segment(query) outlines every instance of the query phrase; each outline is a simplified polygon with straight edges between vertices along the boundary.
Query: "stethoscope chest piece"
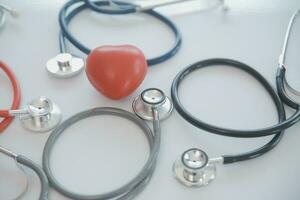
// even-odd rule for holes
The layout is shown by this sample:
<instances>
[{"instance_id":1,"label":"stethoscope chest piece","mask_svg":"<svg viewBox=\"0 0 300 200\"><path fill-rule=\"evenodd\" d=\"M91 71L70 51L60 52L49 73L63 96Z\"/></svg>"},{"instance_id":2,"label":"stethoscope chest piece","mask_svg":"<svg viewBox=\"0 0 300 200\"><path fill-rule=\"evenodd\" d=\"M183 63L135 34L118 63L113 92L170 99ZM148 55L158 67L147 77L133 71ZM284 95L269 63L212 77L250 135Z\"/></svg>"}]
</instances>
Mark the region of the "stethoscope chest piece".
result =
<instances>
[{"instance_id":1,"label":"stethoscope chest piece","mask_svg":"<svg viewBox=\"0 0 300 200\"><path fill-rule=\"evenodd\" d=\"M214 163L210 161L206 153L199 149L193 148L186 151L174 162L173 169L174 174L177 180L184 185L188 187L199 187L207 185L215 178L216 174L216 167Z\"/></svg>"},{"instance_id":2,"label":"stethoscope chest piece","mask_svg":"<svg viewBox=\"0 0 300 200\"><path fill-rule=\"evenodd\" d=\"M65 78L72 77L80 73L84 68L85 64L84 65L84 60L81 58L75 57L68 53L63 53L59 54L55 57L49 60L46 67L48 72L55 77L60 78Z\"/></svg>"},{"instance_id":3,"label":"stethoscope chest piece","mask_svg":"<svg viewBox=\"0 0 300 200\"><path fill-rule=\"evenodd\" d=\"M136 98L133 102L132 106L135 113L141 118L145 120L152 120L153 118L153 113L152 109L155 108L159 112L159 116L160 120L163 120L169 117L173 109L173 104L169 97L168 97L160 90L156 88L150 88L143 91L140 96L136 97Z\"/></svg>"},{"instance_id":4,"label":"stethoscope chest piece","mask_svg":"<svg viewBox=\"0 0 300 200\"><path fill-rule=\"evenodd\" d=\"M19 116L19 118L23 127L28 130L35 132L45 132L50 130L54 128L60 123L61 119L61 112L57 105L50 100L50 99L44 97L40 97L30 102L24 109L20 110L13 110L9 111L11 116Z\"/></svg>"}]
</instances>

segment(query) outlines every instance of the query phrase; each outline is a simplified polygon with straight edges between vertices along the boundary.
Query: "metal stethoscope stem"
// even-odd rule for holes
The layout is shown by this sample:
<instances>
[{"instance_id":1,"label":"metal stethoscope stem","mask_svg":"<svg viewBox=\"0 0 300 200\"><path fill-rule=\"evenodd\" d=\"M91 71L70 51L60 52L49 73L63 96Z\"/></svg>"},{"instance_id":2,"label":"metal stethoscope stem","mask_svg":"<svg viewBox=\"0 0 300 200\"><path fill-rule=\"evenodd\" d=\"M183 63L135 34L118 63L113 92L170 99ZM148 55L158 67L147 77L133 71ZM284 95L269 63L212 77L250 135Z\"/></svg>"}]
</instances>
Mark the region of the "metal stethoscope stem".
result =
<instances>
[{"instance_id":1,"label":"metal stethoscope stem","mask_svg":"<svg viewBox=\"0 0 300 200\"><path fill-rule=\"evenodd\" d=\"M42 168L36 164L31 160L25 157L26 156L19 155L8 149L1 146L0 147L0 153L2 153L14 159L18 168L20 169L25 176L26 178L26 184L24 190L19 196L15 198L16 200L19 199L24 196L28 188L28 183L29 178L25 171L22 167L22 165L27 167L34 171L36 173L40 180L41 186L41 191L39 196L39 200L48 200L49 186L48 178L47 177Z\"/></svg>"}]
</instances>

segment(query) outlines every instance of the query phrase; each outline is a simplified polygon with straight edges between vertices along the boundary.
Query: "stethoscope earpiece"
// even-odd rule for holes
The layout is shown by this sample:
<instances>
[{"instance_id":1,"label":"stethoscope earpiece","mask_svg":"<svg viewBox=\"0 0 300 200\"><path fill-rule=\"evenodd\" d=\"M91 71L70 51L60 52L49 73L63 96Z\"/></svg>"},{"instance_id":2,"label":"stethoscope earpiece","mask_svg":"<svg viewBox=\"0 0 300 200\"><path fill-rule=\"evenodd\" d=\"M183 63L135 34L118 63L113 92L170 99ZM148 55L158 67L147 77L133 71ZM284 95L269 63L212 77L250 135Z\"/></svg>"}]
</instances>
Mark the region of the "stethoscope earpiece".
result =
<instances>
[{"instance_id":1,"label":"stethoscope earpiece","mask_svg":"<svg viewBox=\"0 0 300 200\"><path fill-rule=\"evenodd\" d=\"M24 109L16 110L8 110L9 116L18 116L20 120L23 127L28 130L35 132L45 132L51 130L57 126L60 123L61 119L61 112L57 105L54 103L49 99L45 97L40 97L30 102Z\"/></svg>"},{"instance_id":2,"label":"stethoscope earpiece","mask_svg":"<svg viewBox=\"0 0 300 200\"><path fill-rule=\"evenodd\" d=\"M61 53L56 56L48 61L46 67L48 72L55 77L60 78L65 78L72 77L78 74L84 69L85 65L84 61L82 58L76 57L68 53Z\"/></svg>"},{"instance_id":3,"label":"stethoscope earpiece","mask_svg":"<svg viewBox=\"0 0 300 200\"><path fill-rule=\"evenodd\" d=\"M132 105L134 112L141 118L145 120L153 120L153 116L152 109L155 108L159 114L159 120L163 120L169 117L173 109L173 104L169 97L168 97L160 90L156 88L151 88L144 90L139 96L135 98Z\"/></svg>"},{"instance_id":4,"label":"stethoscope earpiece","mask_svg":"<svg viewBox=\"0 0 300 200\"><path fill-rule=\"evenodd\" d=\"M173 169L174 174L177 180L184 185L188 187L199 187L207 185L215 179L216 175L216 164L223 162L223 157L210 159L205 152L196 148L192 148L187 150L174 162Z\"/></svg>"}]
</instances>

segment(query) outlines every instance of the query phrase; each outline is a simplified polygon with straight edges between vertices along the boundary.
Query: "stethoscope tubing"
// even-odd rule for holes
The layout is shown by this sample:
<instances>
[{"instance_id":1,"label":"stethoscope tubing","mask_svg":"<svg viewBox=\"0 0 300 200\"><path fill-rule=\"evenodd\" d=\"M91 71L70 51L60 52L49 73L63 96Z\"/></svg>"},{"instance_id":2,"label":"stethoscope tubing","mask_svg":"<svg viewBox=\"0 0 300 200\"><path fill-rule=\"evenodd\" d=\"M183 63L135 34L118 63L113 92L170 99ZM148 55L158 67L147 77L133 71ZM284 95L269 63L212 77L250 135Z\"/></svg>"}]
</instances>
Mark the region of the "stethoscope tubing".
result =
<instances>
[{"instance_id":1,"label":"stethoscope tubing","mask_svg":"<svg viewBox=\"0 0 300 200\"><path fill-rule=\"evenodd\" d=\"M286 129L292 126L300 120L300 110L296 110L296 112L289 118L275 125L265 128L258 129L254 130L239 130L220 127L213 125L207 123L198 119L190 114L183 106L180 101L178 94L178 90L180 82L189 74L193 71L206 67L218 65L224 65L233 67L238 68L248 73L261 83L264 87L269 93L275 101L276 106L284 111L284 109L279 96L268 81L259 73L255 70L249 66L245 64L231 59L216 58L202 61L196 63L191 65L180 72L175 78L172 84L171 90L172 98L174 102L174 106L183 118L184 118L192 124L197 127L216 134L233 137L247 138L262 137L280 133L281 131Z\"/></svg>"},{"instance_id":2,"label":"stethoscope tubing","mask_svg":"<svg viewBox=\"0 0 300 200\"><path fill-rule=\"evenodd\" d=\"M22 155L19 155L1 146L0 147L0 152L9 157L13 158L16 162L17 166L21 169L26 176L27 182L28 184L28 178L26 172L18 165L20 164L23 166L25 166L32 170L36 173L40 180L41 187L40 191L39 200L48 200L49 188L49 184L48 179L42 168L33 162L33 161ZM18 196L17 200L18 199L24 195L24 191L23 193L22 191L21 196ZM27 190L27 186L29 186L26 184L25 192Z\"/></svg>"},{"instance_id":3,"label":"stethoscope tubing","mask_svg":"<svg viewBox=\"0 0 300 200\"><path fill-rule=\"evenodd\" d=\"M246 64L234 60L219 58L209 59L202 61L196 63L189 66L183 70L177 75L172 84L171 91L171 96L173 100L174 106L180 115L186 120L195 126L206 131L225 136L245 138L261 137L263 136L275 134L275 135L268 143L261 147L252 151L248 152L238 155L223 155L224 160L223 163L226 164L252 159L262 155L272 149L278 144L282 137L285 129L281 129L275 130L278 132L269 132L267 127L265 132L261 131L265 129L251 130L250 131L244 130L236 130L219 127L206 123L198 119L192 115L185 109L180 100L178 92L179 86L182 80L187 76L194 71L207 67L219 65L224 65L230 67L234 67L242 70L248 73L261 83L263 87L267 90L275 104L278 114L279 124L285 122L286 116L283 104L280 98L276 92L266 79L259 73Z\"/></svg>"},{"instance_id":4,"label":"stethoscope tubing","mask_svg":"<svg viewBox=\"0 0 300 200\"><path fill-rule=\"evenodd\" d=\"M128 14L137 12L137 6L136 6L133 4L123 4L123 7L120 9L113 10L111 9L104 9L100 7L102 6L98 4L89 0L84 0L85 4L91 9L97 12L105 14L117 15L124 14ZM120 2L110 0L112 1L103 1L103 5L107 6L111 4L111 3L116 4L120 3ZM122 1L121 4L118 4L122 6ZM125 6L127 7L124 7Z\"/></svg>"},{"instance_id":5,"label":"stethoscope tubing","mask_svg":"<svg viewBox=\"0 0 300 200\"><path fill-rule=\"evenodd\" d=\"M288 82L286 77L286 73L287 69L285 64L286 62L286 57L287 51L292 33L293 28L296 21L296 19L299 15L300 13L300 9L299 9L294 12L294 13L290 19L289 25L288 25L285 37L283 46L282 51L279 57L279 64L276 76L276 84L278 92L279 95L284 102L285 104L294 109L298 110L299 108L299 102L298 102L292 98L291 97L287 92L288 91L294 94L299 97L300 93L300 92L293 88Z\"/></svg>"},{"instance_id":6,"label":"stethoscope tubing","mask_svg":"<svg viewBox=\"0 0 300 200\"><path fill-rule=\"evenodd\" d=\"M59 38L60 44L60 49L62 53L66 50L64 38L66 38L76 47L85 54L89 54L91 50L76 39L74 35L68 30L68 25L73 17L77 15L77 14L85 9L89 8L95 10L93 11L100 12L92 8L91 4L84 3L79 6L68 12L69 8L75 4L83 1L81 0L70 0L62 7L59 13L59 23L61 28L60 39ZM182 41L182 37L180 32L176 25L169 19L161 14L153 10L142 11L158 19L164 23L172 30L175 35L175 39L174 46L169 50L165 53L157 57L146 60L149 66L153 65L158 64L167 60L174 56L178 51L181 45ZM108 5L108 1L97 1L92 3L93 4L97 5L97 7L101 6ZM122 6L126 5L133 6L133 4L117 1L113 1L118 5ZM114 14L114 11L109 12L107 10L106 14ZM121 13L124 14L126 13Z\"/></svg>"},{"instance_id":7,"label":"stethoscope tubing","mask_svg":"<svg viewBox=\"0 0 300 200\"><path fill-rule=\"evenodd\" d=\"M19 155L15 158L17 162L29 168L35 172L39 178L40 180L41 187L40 191L39 200L48 200L49 190L49 184L48 179L45 173L41 167L36 164L31 160L21 155Z\"/></svg>"},{"instance_id":8,"label":"stethoscope tubing","mask_svg":"<svg viewBox=\"0 0 300 200\"><path fill-rule=\"evenodd\" d=\"M283 67L279 67L277 71L276 80L276 85L278 93L283 102L290 107L296 110L299 110L299 104L290 97L287 93L285 89L285 83L286 69Z\"/></svg>"},{"instance_id":9,"label":"stethoscope tubing","mask_svg":"<svg viewBox=\"0 0 300 200\"><path fill-rule=\"evenodd\" d=\"M97 200L120 199L131 199L139 193L147 184L150 180L155 169L157 156L159 151L161 136L159 126L159 122L155 119L153 124L154 128L154 134L144 120L142 120L132 113L120 109L108 107L101 107L88 110L81 112L73 116L65 121L52 132L47 141L44 148L43 155L43 167L46 174L52 186L58 191L62 194L68 197L73 199L88 200ZM77 193L71 191L62 185L55 177L52 172L50 165L50 158L52 150L54 145L57 140L68 127L81 120L93 116L97 116L99 115L109 115L121 117L129 120L136 124L143 132L147 138L149 143L150 149L150 154L147 161L142 169L133 179L123 186L119 188L109 192L103 194L87 195Z\"/></svg>"},{"instance_id":10,"label":"stethoscope tubing","mask_svg":"<svg viewBox=\"0 0 300 200\"><path fill-rule=\"evenodd\" d=\"M13 101L11 106L10 109L14 110L19 108L21 97L21 92L20 87L18 83L17 79L15 75L5 63L0 61L0 69L2 69L5 73L9 79L11 83L13 90ZM0 133L2 133L9 125L12 121L14 117L10 116L8 116L8 110L0 110L0 118L4 118L0 123Z\"/></svg>"}]
</instances>

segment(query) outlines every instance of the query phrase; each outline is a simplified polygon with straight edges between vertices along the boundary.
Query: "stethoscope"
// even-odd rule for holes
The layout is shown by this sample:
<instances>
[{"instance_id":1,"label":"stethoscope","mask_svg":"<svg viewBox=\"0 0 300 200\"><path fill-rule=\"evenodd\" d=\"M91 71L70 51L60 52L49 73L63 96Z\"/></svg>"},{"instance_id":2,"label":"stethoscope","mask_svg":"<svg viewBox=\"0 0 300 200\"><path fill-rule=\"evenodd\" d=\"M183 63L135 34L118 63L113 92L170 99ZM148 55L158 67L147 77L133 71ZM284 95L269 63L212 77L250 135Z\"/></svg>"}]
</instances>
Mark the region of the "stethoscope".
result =
<instances>
[{"instance_id":1,"label":"stethoscope","mask_svg":"<svg viewBox=\"0 0 300 200\"><path fill-rule=\"evenodd\" d=\"M172 30L176 39L170 50L154 58L147 59L148 66L159 64L173 57L178 51L182 42L182 37L180 32L176 25L170 19L154 10L155 8L188 1L196 1L194 0L182 0L168 1L141 6L142 5L136 5L132 3L120 1L106 0L97 1L83 0L70 0L62 7L59 13L59 23L61 30L59 37L60 54L49 60L46 67L47 71L55 77L62 78L66 78L74 76L80 73L84 69L85 65L84 59L78 57L67 52L66 41L68 41L82 52L89 55L92 50L83 44L69 31L68 26L70 22L77 14L86 9L90 9L96 12L104 14L117 15L125 14L142 12L151 16L159 20ZM204 9L205 10L210 10L222 6L224 7L224 0L217 0L216 3Z\"/></svg>"},{"instance_id":2,"label":"stethoscope","mask_svg":"<svg viewBox=\"0 0 300 200\"><path fill-rule=\"evenodd\" d=\"M15 116L18 116L24 128L31 131L38 132L45 132L51 130L59 124L61 120L61 114L60 110L56 104L48 98L44 97L40 97L28 103L23 109L19 109L21 94L20 88L16 77L10 68L4 63L0 61L0 69L2 69L8 77L12 85L13 91L13 101L10 109L6 110L0 110L0 118L3 118L0 124L0 132L4 131L12 121Z\"/></svg>"},{"instance_id":3,"label":"stethoscope","mask_svg":"<svg viewBox=\"0 0 300 200\"><path fill-rule=\"evenodd\" d=\"M161 129L160 124L161 120L168 118L173 110L173 105L171 101L161 90L155 88L151 88L143 91L133 102L132 106L135 114L121 109L109 107L102 107L90 109L76 114L65 121L56 128L53 131L46 142L43 153L43 168L50 182L52 187L65 196L74 199L82 200L121 199L131 199L144 189L144 188L150 180L155 169L161 138ZM51 168L50 157L56 142L66 129L81 120L94 116L100 116L107 115L121 117L132 122L140 128L147 138L150 148L150 154L145 164L140 172L131 180L126 184L118 188L104 194L98 194L90 195L77 193L70 190L58 181L54 175ZM146 121L151 121L153 125L152 131L147 124Z\"/></svg>"},{"instance_id":4,"label":"stethoscope","mask_svg":"<svg viewBox=\"0 0 300 200\"><path fill-rule=\"evenodd\" d=\"M174 106L178 112L186 121L199 128L215 134L232 137L249 138L260 137L274 135L272 139L268 143L261 147L249 152L243 153L239 155L226 155L214 158L210 158L204 151L198 148L192 148L182 153L174 163L173 170L175 176L183 185L191 187L197 187L209 184L216 176L216 164L228 164L253 159L266 153L275 147L280 141L286 129L292 126L300 120L300 113L299 104L288 96L287 90L295 94L298 94L287 82L285 75L286 68L284 64L286 55L286 50L290 36L292 27L300 11L298 9L291 18L287 31L282 52L279 59L279 66L276 78L276 82L278 94L265 78L258 72L246 64L230 59L217 58L205 60L195 63L187 67L177 74L172 84L171 90L171 94ZM219 65L236 68L248 73L253 77L267 90L276 106L278 114L279 123L275 125L265 128L253 130L238 130L221 127L207 123L194 116L185 109L180 100L178 92L181 82L190 74L195 71L203 68L212 67ZM286 119L285 110L283 104L284 103L297 111L290 117Z\"/></svg>"},{"instance_id":5,"label":"stethoscope","mask_svg":"<svg viewBox=\"0 0 300 200\"><path fill-rule=\"evenodd\" d=\"M57 105L53 101L48 98L44 97L39 97L35 99L30 102L23 108L19 109L21 98L21 90L17 79L15 75L8 65L1 61L0 62L0 69L4 71L11 83L13 90L13 101L10 109L0 110L0 118L3 118L0 124L0 133L4 131L12 121L15 116L19 117L22 125L25 129L35 132L46 132L53 129L60 123L61 119L61 112ZM18 16L18 12L12 9L7 6L0 4L0 27L4 25L5 21L5 11L9 12L13 16Z\"/></svg>"},{"instance_id":6,"label":"stethoscope","mask_svg":"<svg viewBox=\"0 0 300 200\"><path fill-rule=\"evenodd\" d=\"M17 80L14 74L7 65L0 61L0 67L6 74L12 83L14 94L12 106L9 110L0 110L0 118L3 118L0 124L0 132L4 131L12 121L15 116L18 116L24 128L31 131L36 132L45 132L50 130L56 127L60 123L61 119L61 114L60 110L55 103L54 103L49 99L44 97L40 97L32 101L26 105L23 109L19 109L20 99L20 88L18 84ZM5 148L0 145L0 152L14 159L18 168L22 171L26 178L26 184L23 191L15 198L16 200L22 198L28 190L29 179L25 171L22 167L22 165L26 166L36 172L40 179L41 183L41 190L39 200L47 200L49 186L47 177L43 171L42 168L29 159L21 155L19 155Z\"/></svg>"}]
</instances>

